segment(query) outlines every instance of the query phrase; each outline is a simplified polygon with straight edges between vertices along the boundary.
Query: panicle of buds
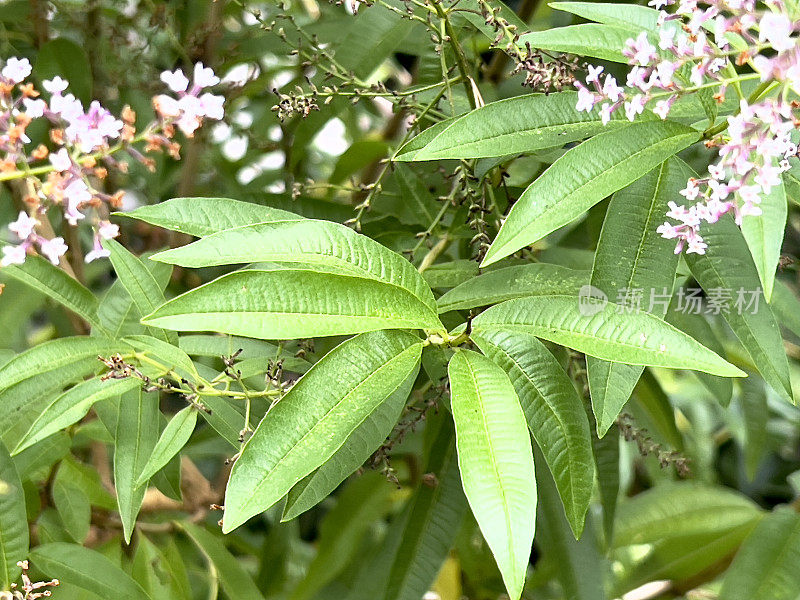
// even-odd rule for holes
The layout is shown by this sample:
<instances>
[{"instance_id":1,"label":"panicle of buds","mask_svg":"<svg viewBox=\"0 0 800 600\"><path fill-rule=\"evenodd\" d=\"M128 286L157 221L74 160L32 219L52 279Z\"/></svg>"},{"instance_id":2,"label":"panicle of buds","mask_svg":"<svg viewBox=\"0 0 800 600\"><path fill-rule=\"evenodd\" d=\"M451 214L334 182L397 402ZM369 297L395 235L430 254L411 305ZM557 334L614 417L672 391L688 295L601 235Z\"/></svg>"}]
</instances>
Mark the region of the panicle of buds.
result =
<instances>
[{"instance_id":1,"label":"panicle of buds","mask_svg":"<svg viewBox=\"0 0 800 600\"><path fill-rule=\"evenodd\" d=\"M87 107L68 90L70 82L58 76L42 82L42 91L25 82L33 70L27 59L9 58L0 72L0 180L24 180L27 193L24 200L27 207L9 227L16 243L3 246L0 266L24 263L27 254L37 251L56 265L69 248L62 237L42 235L40 228L51 208L56 208L71 227L82 221L90 223L93 230L93 246L85 255L86 262L109 256L109 252L102 247L102 240L117 237L120 229L106 219L109 209L120 208L122 201L122 191L110 194L103 191L102 185L110 170L127 172L127 162L115 160L113 154L121 150L146 166L154 162L132 147L137 142L146 142L145 152L165 151L177 159L181 145L171 139L176 127L190 138L205 119L220 120L223 116L224 96L216 96L204 90L220 82L212 70L199 63L195 65L192 85L180 69L163 72L160 77L175 96L160 94L153 99L157 117L138 135L136 131L136 113L126 105L118 118L95 100ZM34 147L26 132L33 121L47 123L51 147L41 144Z\"/></svg>"},{"instance_id":2,"label":"panicle of buds","mask_svg":"<svg viewBox=\"0 0 800 600\"><path fill-rule=\"evenodd\" d=\"M527 52L524 58L520 58L512 74L525 73L524 85L545 93L552 91L561 91L575 82L575 73L580 65L579 60L576 56L566 54L560 57L551 56L541 51L532 51L530 44L526 44Z\"/></svg>"},{"instance_id":3,"label":"panicle of buds","mask_svg":"<svg viewBox=\"0 0 800 600\"><path fill-rule=\"evenodd\" d=\"M740 226L744 216L761 214L760 201L781 183L780 174L789 168L789 159L797 155L797 148L788 137L798 124L795 105L784 100L789 88L800 89L800 48L796 34L800 25L791 15L790 8L783 0L768 0L760 11L755 0L680 0L672 14L662 8L675 4L675 0L650 0L649 5L660 10L655 32L642 31L635 39L628 39L624 51L631 66L623 88L610 73L603 75L603 67L589 66L585 82L575 82L578 92L577 110L590 112L600 105L600 119L605 125L619 108L631 122L648 107L662 119L666 119L675 101L683 95L715 88L714 100L724 102L728 85L737 81L760 80L762 87L749 101L742 100L737 114L727 118L727 132L709 141L707 145L719 147L719 161L710 167L708 177L690 180L681 194L693 204L688 207L672 202L667 217L678 223L667 222L657 229L664 237L677 240L676 251L703 254L707 246L699 232L702 223L715 223L724 213L731 212ZM737 76L733 63L737 66L748 65L752 72ZM761 92L775 88L774 98L761 99Z\"/></svg>"}]
</instances>

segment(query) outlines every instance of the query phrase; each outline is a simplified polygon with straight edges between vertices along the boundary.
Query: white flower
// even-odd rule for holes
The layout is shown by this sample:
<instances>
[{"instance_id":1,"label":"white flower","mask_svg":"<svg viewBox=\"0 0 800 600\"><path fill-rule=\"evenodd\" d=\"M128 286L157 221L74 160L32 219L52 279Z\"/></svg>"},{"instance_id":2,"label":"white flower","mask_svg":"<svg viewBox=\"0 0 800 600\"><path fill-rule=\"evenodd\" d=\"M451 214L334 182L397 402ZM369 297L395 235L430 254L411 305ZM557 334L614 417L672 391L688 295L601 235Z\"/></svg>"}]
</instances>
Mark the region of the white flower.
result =
<instances>
[{"instance_id":1,"label":"white flower","mask_svg":"<svg viewBox=\"0 0 800 600\"><path fill-rule=\"evenodd\" d=\"M160 79L168 86L170 90L177 93L186 91L190 82L181 69L177 69L173 72L165 71L160 74Z\"/></svg>"},{"instance_id":2,"label":"white flower","mask_svg":"<svg viewBox=\"0 0 800 600\"><path fill-rule=\"evenodd\" d=\"M59 172L68 171L72 166L72 161L67 150L65 148L61 148L58 152L51 153L50 157L50 161L55 170Z\"/></svg>"},{"instance_id":3,"label":"white flower","mask_svg":"<svg viewBox=\"0 0 800 600\"><path fill-rule=\"evenodd\" d=\"M9 230L16 234L21 240L27 239L33 232L36 226L40 224L38 220L30 216L23 211L20 211L17 220L9 225Z\"/></svg>"},{"instance_id":4,"label":"white flower","mask_svg":"<svg viewBox=\"0 0 800 600\"><path fill-rule=\"evenodd\" d=\"M791 49L794 45L794 40L790 37L792 32L792 23L787 15L768 11L763 16L759 24L759 41L763 42L768 41L775 50L782 51Z\"/></svg>"},{"instance_id":5,"label":"white flower","mask_svg":"<svg viewBox=\"0 0 800 600\"><path fill-rule=\"evenodd\" d=\"M57 237L50 240L45 240L40 243L40 247L41 253L45 255L54 265L58 265L60 256L62 256L67 252L68 248L62 237Z\"/></svg>"},{"instance_id":6,"label":"white flower","mask_svg":"<svg viewBox=\"0 0 800 600\"><path fill-rule=\"evenodd\" d=\"M54 95L59 95L69 86L69 82L59 76L55 76L52 80L43 80L43 86L45 90Z\"/></svg>"},{"instance_id":7,"label":"white flower","mask_svg":"<svg viewBox=\"0 0 800 600\"><path fill-rule=\"evenodd\" d=\"M26 98L22 100L25 110L26 115L31 118L35 118L42 117L47 106L46 102L41 99Z\"/></svg>"},{"instance_id":8,"label":"white flower","mask_svg":"<svg viewBox=\"0 0 800 600\"><path fill-rule=\"evenodd\" d=\"M0 266L6 266L14 264L22 264L25 262L27 246L23 245L13 246L8 245L2 248L3 256L0 260Z\"/></svg>"},{"instance_id":9,"label":"white flower","mask_svg":"<svg viewBox=\"0 0 800 600\"><path fill-rule=\"evenodd\" d=\"M216 76L211 68L204 66L202 62L199 62L195 64L194 70L193 85L200 88L204 88L213 86L219 83L220 79Z\"/></svg>"},{"instance_id":10,"label":"white flower","mask_svg":"<svg viewBox=\"0 0 800 600\"><path fill-rule=\"evenodd\" d=\"M27 58L19 59L15 57L11 57L6 62L6 64L0 72L4 78L12 83L16 84L21 82L30 75L32 68Z\"/></svg>"}]
</instances>

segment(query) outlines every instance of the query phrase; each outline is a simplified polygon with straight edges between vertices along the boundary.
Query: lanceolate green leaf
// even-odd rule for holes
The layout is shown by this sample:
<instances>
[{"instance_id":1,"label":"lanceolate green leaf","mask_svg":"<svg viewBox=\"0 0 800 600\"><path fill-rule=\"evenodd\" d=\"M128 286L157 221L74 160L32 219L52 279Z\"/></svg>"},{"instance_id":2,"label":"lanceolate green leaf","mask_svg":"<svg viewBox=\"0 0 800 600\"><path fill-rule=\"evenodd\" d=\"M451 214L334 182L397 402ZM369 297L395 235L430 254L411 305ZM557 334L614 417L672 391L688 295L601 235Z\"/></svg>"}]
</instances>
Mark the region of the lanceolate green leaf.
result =
<instances>
[{"instance_id":1,"label":"lanceolate green leaf","mask_svg":"<svg viewBox=\"0 0 800 600\"><path fill-rule=\"evenodd\" d=\"M394 156L394 160L398 162L407 161L413 161L416 154L432 140L446 129L458 119L455 117L435 123L420 133L415 137L399 148Z\"/></svg>"},{"instance_id":2,"label":"lanceolate green leaf","mask_svg":"<svg viewBox=\"0 0 800 600\"><path fill-rule=\"evenodd\" d=\"M330 352L304 375L286 396L268 412L244 447L233 468L226 492L223 531L229 532L253 516L269 508L305 476L331 458L353 432L374 410L379 404L398 390L419 367L422 345L416 336L403 332L379 331L361 335L345 342Z\"/></svg>"},{"instance_id":3,"label":"lanceolate green leaf","mask_svg":"<svg viewBox=\"0 0 800 600\"><path fill-rule=\"evenodd\" d=\"M576 538L580 537L592 493L594 470L590 430L583 404L573 384L556 359L540 341L530 334L497 330L474 334L472 338L482 351L506 372L518 395L528 425L553 475L571 528Z\"/></svg>"},{"instance_id":4,"label":"lanceolate green leaf","mask_svg":"<svg viewBox=\"0 0 800 600\"><path fill-rule=\"evenodd\" d=\"M757 598L767 600L795 600L800 586L800 570L796 567L800 561L800 515L788 508L778 508L775 512L765 517L745 541L734 559L725 576L719 596L720 600L748 600Z\"/></svg>"},{"instance_id":5,"label":"lanceolate green leaf","mask_svg":"<svg viewBox=\"0 0 800 600\"><path fill-rule=\"evenodd\" d=\"M554 9L571 13L588 20L625 27L635 27L650 30L656 30L659 17L659 11L649 7L632 4L583 2L562 2L550 2L549 6Z\"/></svg>"},{"instance_id":6,"label":"lanceolate green leaf","mask_svg":"<svg viewBox=\"0 0 800 600\"><path fill-rule=\"evenodd\" d=\"M475 352L458 349L448 365L451 388L451 403L457 438L458 462L465 494L483 535L494 555L511 599L519 600L524 584L534 533L537 496L530 436L516 392L505 373L491 360Z\"/></svg>"},{"instance_id":7,"label":"lanceolate green leaf","mask_svg":"<svg viewBox=\"0 0 800 600\"><path fill-rule=\"evenodd\" d=\"M402 535L402 539L390 569L385 600L418 600L428 591L455 539L467 508L467 504L459 477L453 425L449 417L445 416L430 449L428 461L424 472L434 474L435 480L431 486L422 482L410 501L411 507Z\"/></svg>"},{"instance_id":8,"label":"lanceolate green leaf","mask_svg":"<svg viewBox=\"0 0 800 600\"><path fill-rule=\"evenodd\" d=\"M787 205L786 192L782 182L772 187L770 194L763 194L759 206L762 211L762 215L758 216L745 217L742 221L741 229L755 263L764 292L765 299L769 302L771 298L776 271L780 257L787 217Z\"/></svg>"},{"instance_id":9,"label":"lanceolate green leaf","mask_svg":"<svg viewBox=\"0 0 800 600\"><path fill-rule=\"evenodd\" d=\"M72 387L57 397L45 407L13 450L14 455L57 432L77 422L84 417L95 403L101 400L117 396L141 386L141 381L132 378L104 381L96 377Z\"/></svg>"},{"instance_id":10,"label":"lanceolate green leaf","mask_svg":"<svg viewBox=\"0 0 800 600\"><path fill-rule=\"evenodd\" d=\"M244 600L263 600L263 596L259 591L250 575L238 559L229 552L219 537L199 526L182 520L178 525L196 545L209 563L217 570L222 589L228 597Z\"/></svg>"},{"instance_id":11,"label":"lanceolate green leaf","mask_svg":"<svg viewBox=\"0 0 800 600\"><path fill-rule=\"evenodd\" d=\"M494 304L511 299L530 296L562 294L577 294L582 286L589 281L589 272L546 263L533 263L494 270L469 279L438 298L439 313L443 313L452 310L461 310Z\"/></svg>"},{"instance_id":12,"label":"lanceolate green leaf","mask_svg":"<svg viewBox=\"0 0 800 600\"><path fill-rule=\"evenodd\" d=\"M745 496L730 489L695 482L664 483L622 503L619 509L613 542L614 548L634 544L649 544L668 538L708 532L715 532L723 528L732 528L759 517L760 510L754 502Z\"/></svg>"},{"instance_id":13,"label":"lanceolate green leaf","mask_svg":"<svg viewBox=\"0 0 800 600\"><path fill-rule=\"evenodd\" d=\"M144 392L140 389L135 389L122 395L119 404L114 453L114 480L119 511L126 543L130 543L132 533L144 496L146 486L137 484L137 478L142 471L158 439L159 425L158 399L156 395Z\"/></svg>"},{"instance_id":14,"label":"lanceolate green leaf","mask_svg":"<svg viewBox=\"0 0 800 600\"><path fill-rule=\"evenodd\" d=\"M615 25L590 23L556 28L524 34L519 39L519 45L529 44L536 49L574 54L627 64L629 59L623 54L627 39L634 38L638 35L638 30L634 28Z\"/></svg>"},{"instance_id":15,"label":"lanceolate green leaf","mask_svg":"<svg viewBox=\"0 0 800 600\"><path fill-rule=\"evenodd\" d=\"M3 268L3 274L13 278L41 292L75 313L92 325L103 331L97 317L98 300L92 292L64 271L43 258L36 256L28 256L23 265L10 265Z\"/></svg>"},{"instance_id":16,"label":"lanceolate green leaf","mask_svg":"<svg viewBox=\"0 0 800 600\"><path fill-rule=\"evenodd\" d=\"M350 334L382 329L426 328L443 330L434 310L406 290L374 280L297 269L273 271L246 270L229 274L177 297L163 305L142 320L147 324L182 331L212 331L275 340Z\"/></svg>"},{"instance_id":17,"label":"lanceolate green leaf","mask_svg":"<svg viewBox=\"0 0 800 600\"><path fill-rule=\"evenodd\" d=\"M188 405L172 417L161 434L141 473L137 477L135 485L140 486L145 485L154 474L165 466L184 446L188 441L194 429L197 419L198 408L193 405Z\"/></svg>"},{"instance_id":18,"label":"lanceolate green leaf","mask_svg":"<svg viewBox=\"0 0 800 600\"><path fill-rule=\"evenodd\" d=\"M556 576L562 585L564 597L573 600L605 600L604 586L598 583L603 580L603 565L591 527L586 530L579 540L574 539L573 532L561 509L557 490L552 477L541 465L542 454L535 446L534 455L537 466L536 472L537 488L540 497L537 519L537 546L542 549L544 556L556 565Z\"/></svg>"},{"instance_id":19,"label":"lanceolate green leaf","mask_svg":"<svg viewBox=\"0 0 800 600\"><path fill-rule=\"evenodd\" d=\"M306 266L331 267L334 273L371 279L406 290L432 309L436 306L432 293L422 277L408 260L371 239L357 233L350 228L332 221L308 220L258 224L223 231L183 247L153 255L154 260L190 267L270 261Z\"/></svg>"},{"instance_id":20,"label":"lanceolate green leaf","mask_svg":"<svg viewBox=\"0 0 800 600\"><path fill-rule=\"evenodd\" d=\"M226 198L193 198L176 198L160 203L141 207L126 213L115 213L116 215L140 220L153 225L199 237L207 236L222 230L245 225L281 220L301 219L302 217L286 211Z\"/></svg>"},{"instance_id":21,"label":"lanceolate green leaf","mask_svg":"<svg viewBox=\"0 0 800 600\"><path fill-rule=\"evenodd\" d=\"M19 576L21 571L16 562L26 559L28 553L29 537L23 487L14 464L5 446L0 441L0 589L9 590L11 583L15 582Z\"/></svg>"},{"instance_id":22,"label":"lanceolate green leaf","mask_svg":"<svg viewBox=\"0 0 800 600\"><path fill-rule=\"evenodd\" d=\"M413 156L414 161L445 159L495 157L526 153L546 148L557 147L580 140L613 128L626 127L629 123L619 111L606 126L600 122L599 107L592 112L576 111L577 93L569 91L547 95L533 94L513 97L490 103L457 119L432 139Z\"/></svg>"},{"instance_id":23,"label":"lanceolate green leaf","mask_svg":"<svg viewBox=\"0 0 800 600\"><path fill-rule=\"evenodd\" d=\"M744 376L744 373L692 338L647 312L623 313L620 306L609 302L593 314L582 314L578 296L540 296L506 301L486 310L473 321L473 329L479 336L485 331L505 330L515 332L525 332L605 360L612 360L641 365L697 370L730 377Z\"/></svg>"},{"instance_id":24,"label":"lanceolate green leaf","mask_svg":"<svg viewBox=\"0 0 800 600\"><path fill-rule=\"evenodd\" d=\"M689 127L671 122L654 121L637 123L598 135L569 150L530 185L514 205L483 261L483 266L491 264L537 241L558 228L574 220L599 201L637 179L674 154L687 147L699 138L699 133Z\"/></svg>"},{"instance_id":25,"label":"lanceolate green leaf","mask_svg":"<svg viewBox=\"0 0 800 600\"><path fill-rule=\"evenodd\" d=\"M402 412L416 377L416 372L412 371L405 382L396 389L389 397L376 407L362 423L349 435L344 443L329 460L294 486L289 492L284 510L282 520L289 520L311 508L328 496L345 479L360 467L388 437Z\"/></svg>"},{"instance_id":26,"label":"lanceolate green leaf","mask_svg":"<svg viewBox=\"0 0 800 600\"><path fill-rule=\"evenodd\" d=\"M36 547L31 553L31 561L37 568L48 576L70 584L87 591L100 598L113 598L121 600L151 600L143 588L118 566L100 552L74 544L58 542Z\"/></svg>"},{"instance_id":27,"label":"lanceolate green leaf","mask_svg":"<svg viewBox=\"0 0 800 600\"><path fill-rule=\"evenodd\" d=\"M670 158L630 185L616 193L609 204L595 255L591 284L612 299L621 297L624 301L635 305L638 294L641 309L663 318L668 308L679 257L674 252L674 241L665 239L656 231L668 209L668 202L673 201L693 172L680 159ZM593 408L597 422L598 435L603 436L616 418L631 394L642 371L642 367L598 360L587 356L587 370Z\"/></svg>"},{"instance_id":28,"label":"lanceolate green leaf","mask_svg":"<svg viewBox=\"0 0 800 600\"><path fill-rule=\"evenodd\" d=\"M712 226L700 228L708 247L704 255L687 254L686 258L693 275L705 291L722 290L730 294L729 310L722 315L741 342L761 375L780 396L792 403L792 395L788 364L779 329L771 309L759 292L760 282L756 268L743 236L731 217L725 216Z\"/></svg>"},{"instance_id":29,"label":"lanceolate green leaf","mask_svg":"<svg viewBox=\"0 0 800 600\"><path fill-rule=\"evenodd\" d=\"M104 240L104 245L110 252L110 259L118 278L129 294L140 314L145 315L150 313L165 300L162 289L149 269L143 264L141 260L113 239ZM177 335L173 332L161 331L156 333L165 341L173 345L177 345L178 341Z\"/></svg>"}]
</instances>

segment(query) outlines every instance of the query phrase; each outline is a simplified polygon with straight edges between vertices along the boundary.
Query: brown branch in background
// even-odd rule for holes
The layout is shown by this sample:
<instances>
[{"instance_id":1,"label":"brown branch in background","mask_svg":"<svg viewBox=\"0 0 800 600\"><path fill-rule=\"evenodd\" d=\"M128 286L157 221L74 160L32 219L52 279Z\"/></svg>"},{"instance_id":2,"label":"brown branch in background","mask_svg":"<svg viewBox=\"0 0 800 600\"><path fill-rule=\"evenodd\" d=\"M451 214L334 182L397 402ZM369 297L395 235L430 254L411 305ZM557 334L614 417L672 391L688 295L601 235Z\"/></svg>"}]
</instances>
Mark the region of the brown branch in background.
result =
<instances>
[{"instance_id":1,"label":"brown branch in background","mask_svg":"<svg viewBox=\"0 0 800 600\"><path fill-rule=\"evenodd\" d=\"M48 9L48 0L29 0L34 31L34 41L36 49L40 49L42 45L48 41L49 37L49 24L47 15Z\"/></svg>"}]
</instances>

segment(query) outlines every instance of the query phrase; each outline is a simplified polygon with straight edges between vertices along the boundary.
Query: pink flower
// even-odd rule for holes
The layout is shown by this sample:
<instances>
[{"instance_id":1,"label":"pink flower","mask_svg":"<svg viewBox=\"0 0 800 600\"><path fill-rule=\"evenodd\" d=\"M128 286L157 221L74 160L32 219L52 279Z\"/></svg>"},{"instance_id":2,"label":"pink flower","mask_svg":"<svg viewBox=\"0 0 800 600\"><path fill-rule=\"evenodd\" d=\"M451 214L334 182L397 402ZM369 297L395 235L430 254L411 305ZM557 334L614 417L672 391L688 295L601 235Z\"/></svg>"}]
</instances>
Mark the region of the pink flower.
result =
<instances>
[{"instance_id":1,"label":"pink flower","mask_svg":"<svg viewBox=\"0 0 800 600\"><path fill-rule=\"evenodd\" d=\"M6 80L14 84L17 84L21 82L31 74L32 70L30 63L26 58L20 59L13 57L7 60L5 65L0 73Z\"/></svg>"},{"instance_id":2,"label":"pink flower","mask_svg":"<svg viewBox=\"0 0 800 600\"><path fill-rule=\"evenodd\" d=\"M603 66L596 66L588 65L588 74L586 78L586 83L597 83L599 86L599 75L603 72L604 68Z\"/></svg>"},{"instance_id":3,"label":"pink flower","mask_svg":"<svg viewBox=\"0 0 800 600\"><path fill-rule=\"evenodd\" d=\"M16 264L23 264L25 261L28 245L24 244L16 246L7 245L2 248L3 256L0 260L0 266L6 266Z\"/></svg>"},{"instance_id":4,"label":"pink flower","mask_svg":"<svg viewBox=\"0 0 800 600\"><path fill-rule=\"evenodd\" d=\"M85 255L85 262L90 263L98 259L105 258L110 256L110 251L104 248L103 248L100 237L101 236L95 235L93 241L93 249Z\"/></svg>"},{"instance_id":5,"label":"pink flower","mask_svg":"<svg viewBox=\"0 0 800 600\"><path fill-rule=\"evenodd\" d=\"M658 116L664 121L667 117L672 105L676 98L674 95L665 100L659 100L656 105L652 110Z\"/></svg>"},{"instance_id":6,"label":"pink flower","mask_svg":"<svg viewBox=\"0 0 800 600\"><path fill-rule=\"evenodd\" d=\"M626 42L632 52L632 57L633 64L637 64L643 66L647 66L656 56L656 48L648 41L647 31L642 31L636 39L637 40L630 39Z\"/></svg>"},{"instance_id":7,"label":"pink flower","mask_svg":"<svg viewBox=\"0 0 800 600\"><path fill-rule=\"evenodd\" d=\"M611 120L611 115L615 107L611 104L606 102L601 107L600 115L602 124L605 125Z\"/></svg>"},{"instance_id":8,"label":"pink flower","mask_svg":"<svg viewBox=\"0 0 800 600\"><path fill-rule=\"evenodd\" d=\"M100 221L99 226L97 231L99 235L102 239L111 239L116 238L119 234L119 226L108 221Z\"/></svg>"},{"instance_id":9,"label":"pink flower","mask_svg":"<svg viewBox=\"0 0 800 600\"><path fill-rule=\"evenodd\" d=\"M9 230L16 234L21 240L25 240L33 233L36 226L41 223L36 219L27 215L24 211L20 211L17 220L8 225Z\"/></svg>"},{"instance_id":10,"label":"pink flower","mask_svg":"<svg viewBox=\"0 0 800 600\"><path fill-rule=\"evenodd\" d=\"M45 255L53 265L58 265L60 257L64 255L67 252L68 248L62 237L57 237L50 240L42 240L40 243L40 247L41 253Z\"/></svg>"},{"instance_id":11,"label":"pink flower","mask_svg":"<svg viewBox=\"0 0 800 600\"><path fill-rule=\"evenodd\" d=\"M763 42L768 41L775 50L782 51L791 49L794 45L794 41L791 36L793 25L787 15L773 12L766 12L759 23L759 41Z\"/></svg>"},{"instance_id":12,"label":"pink flower","mask_svg":"<svg viewBox=\"0 0 800 600\"><path fill-rule=\"evenodd\" d=\"M668 87L672 84L673 76L679 65L676 63L665 60L659 63L656 67L656 71L661 84L664 87Z\"/></svg>"},{"instance_id":13,"label":"pink flower","mask_svg":"<svg viewBox=\"0 0 800 600\"><path fill-rule=\"evenodd\" d=\"M637 115L642 113L646 102L645 96L640 94L635 96L629 101L624 103L624 110L629 121L633 121Z\"/></svg>"},{"instance_id":14,"label":"pink flower","mask_svg":"<svg viewBox=\"0 0 800 600\"><path fill-rule=\"evenodd\" d=\"M576 105L576 110L580 112L581 111L591 112L592 111L597 100L595 94L589 91L587 87L581 86L578 91L578 101Z\"/></svg>"},{"instance_id":15,"label":"pink flower","mask_svg":"<svg viewBox=\"0 0 800 600\"><path fill-rule=\"evenodd\" d=\"M616 79L610 75L606 75L603 87L603 94L612 101L615 102L619 100L625 89L618 85Z\"/></svg>"},{"instance_id":16,"label":"pink flower","mask_svg":"<svg viewBox=\"0 0 800 600\"><path fill-rule=\"evenodd\" d=\"M41 99L34 99L25 97L22 102L25 108L26 115L31 118L37 118L43 116L44 112L47 107L47 105L45 101Z\"/></svg>"},{"instance_id":17,"label":"pink flower","mask_svg":"<svg viewBox=\"0 0 800 600\"><path fill-rule=\"evenodd\" d=\"M80 205L91 200L92 195L84 181L75 178L64 190L64 197L67 202L65 213L65 217L72 226L76 225L78 221L86 217L79 211Z\"/></svg>"},{"instance_id":18,"label":"pink flower","mask_svg":"<svg viewBox=\"0 0 800 600\"><path fill-rule=\"evenodd\" d=\"M50 154L50 162L56 171L63 172L70 170L72 166L72 161L68 151L64 148L62 148L58 151Z\"/></svg>"},{"instance_id":19,"label":"pink flower","mask_svg":"<svg viewBox=\"0 0 800 600\"><path fill-rule=\"evenodd\" d=\"M700 190L696 179L690 178L687 182L687 186L682 190L679 193L687 199L691 201L697 198Z\"/></svg>"}]
</instances>

